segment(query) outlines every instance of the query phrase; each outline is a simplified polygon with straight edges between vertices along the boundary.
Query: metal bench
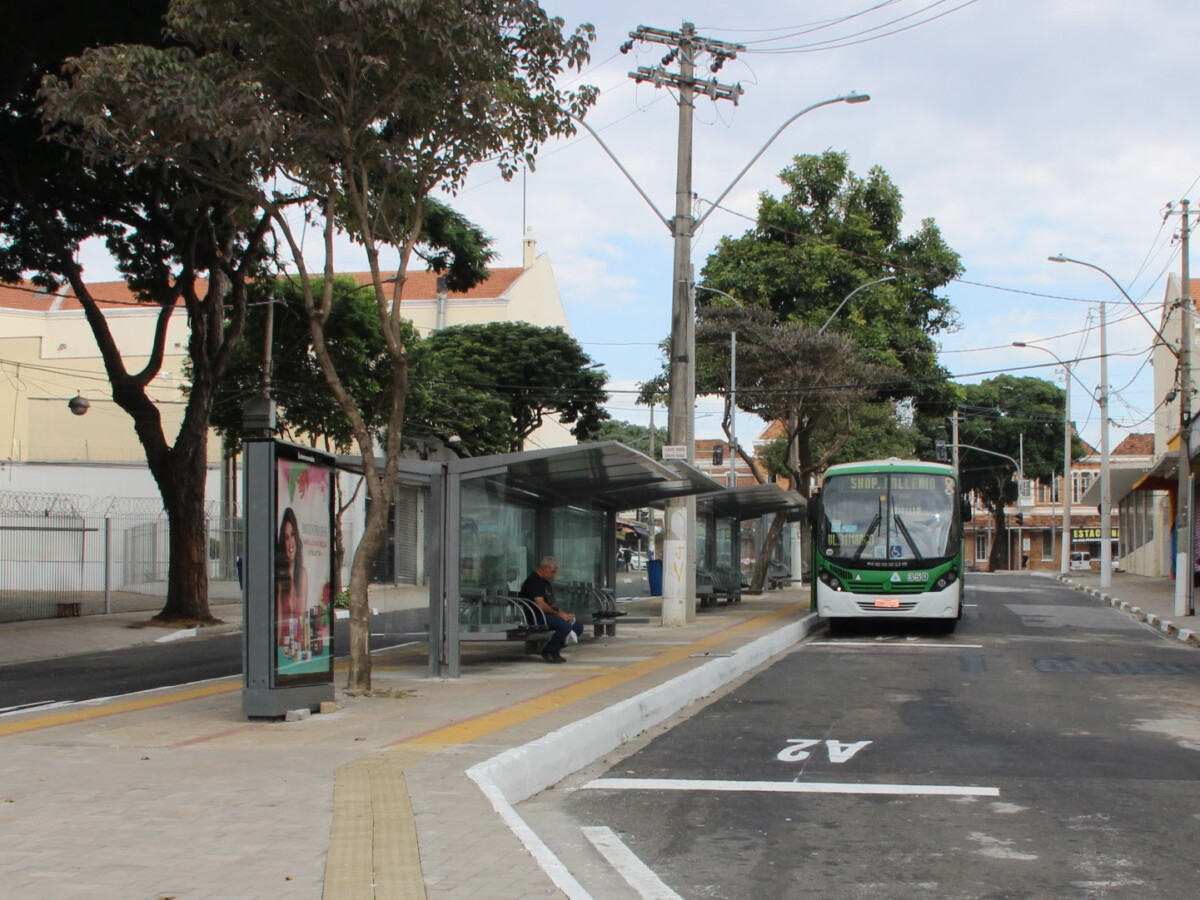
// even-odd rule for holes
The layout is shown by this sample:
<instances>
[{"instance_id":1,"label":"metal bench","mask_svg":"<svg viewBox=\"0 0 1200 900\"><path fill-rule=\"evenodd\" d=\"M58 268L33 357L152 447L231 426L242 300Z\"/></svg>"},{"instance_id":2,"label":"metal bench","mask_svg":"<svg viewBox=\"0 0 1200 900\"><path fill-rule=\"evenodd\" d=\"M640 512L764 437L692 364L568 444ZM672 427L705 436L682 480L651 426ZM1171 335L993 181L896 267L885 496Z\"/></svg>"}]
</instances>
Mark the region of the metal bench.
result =
<instances>
[{"instance_id":1,"label":"metal bench","mask_svg":"<svg viewBox=\"0 0 1200 900\"><path fill-rule=\"evenodd\" d=\"M616 632L616 619L628 613L617 608L615 593L611 588L592 587L588 589L596 604L596 609L592 614L594 636L599 637L602 633L613 637Z\"/></svg>"},{"instance_id":2,"label":"metal bench","mask_svg":"<svg viewBox=\"0 0 1200 900\"><path fill-rule=\"evenodd\" d=\"M793 579L789 568L778 563L771 563L768 568L767 577L767 582L770 589L779 589L790 585Z\"/></svg>"},{"instance_id":3,"label":"metal bench","mask_svg":"<svg viewBox=\"0 0 1200 900\"><path fill-rule=\"evenodd\" d=\"M464 593L460 601L459 613L460 625L459 642L524 642L526 653L534 654L554 634L547 626L545 616L532 601L502 592L470 591Z\"/></svg>"}]
</instances>

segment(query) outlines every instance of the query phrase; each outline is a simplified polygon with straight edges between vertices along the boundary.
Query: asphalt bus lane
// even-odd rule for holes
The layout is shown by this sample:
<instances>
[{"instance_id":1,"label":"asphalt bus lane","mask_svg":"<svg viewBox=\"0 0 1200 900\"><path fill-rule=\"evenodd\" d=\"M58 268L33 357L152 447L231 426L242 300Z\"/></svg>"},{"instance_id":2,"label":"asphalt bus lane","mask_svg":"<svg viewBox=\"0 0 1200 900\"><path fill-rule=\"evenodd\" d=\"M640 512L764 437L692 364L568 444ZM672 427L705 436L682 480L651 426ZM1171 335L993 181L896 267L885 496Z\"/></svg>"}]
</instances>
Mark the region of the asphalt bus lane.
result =
<instances>
[{"instance_id":1,"label":"asphalt bus lane","mask_svg":"<svg viewBox=\"0 0 1200 900\"><path fill-rule=\"evenodd\" d=\"M967 615L954 636L937 638L917 630L866 628L843 640L817 635L604 771L592 772L564 804L577 826L608 829L677 896L927 896L934 891L958 897L1193 896L1190 835L1200 810L1197 780L1200 726L1195 699L1200 683L1200 653L1161 638L1126 615L1046 579L998 575L969 579Z\"/></svg>"}]
</instances>

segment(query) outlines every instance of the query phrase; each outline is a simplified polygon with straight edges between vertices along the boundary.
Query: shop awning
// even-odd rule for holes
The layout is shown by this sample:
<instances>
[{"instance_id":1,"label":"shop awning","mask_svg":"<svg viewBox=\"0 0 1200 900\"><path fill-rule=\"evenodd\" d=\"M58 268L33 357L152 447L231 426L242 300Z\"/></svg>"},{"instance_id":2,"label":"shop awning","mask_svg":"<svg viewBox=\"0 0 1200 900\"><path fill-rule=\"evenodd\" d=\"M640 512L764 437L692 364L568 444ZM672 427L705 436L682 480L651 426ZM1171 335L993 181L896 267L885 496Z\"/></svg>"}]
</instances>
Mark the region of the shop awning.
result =
<instances>
[{"instance_id":1,"label":"shop awning","mask_svg":"<svg viewBox=\"0 0 1200 900\"><path fill-rule=\"evenodd\" d=\"M1110 502L1113 509L1152 471L1148 467L1140 466L1129 468L1117 468L1111 469L1109 474L1110 486ZM1084 493L1080 501L1081 505L1088 506L1098 506L1101 498L1101 482L1098 477Z\"/></svg>"},{"instance_id":2,"label":"shop awning","mask_svg":"<svg viewBox=\"0 0 1200 900\"><path fill-rule=\"evenodd\" d=\"M1175 490L1178 485L1178 463L1180 456L1180 450L1167 450L1134 486L1133 490L1158 490L1162 491Z\"/></svg>"}]
</instances>

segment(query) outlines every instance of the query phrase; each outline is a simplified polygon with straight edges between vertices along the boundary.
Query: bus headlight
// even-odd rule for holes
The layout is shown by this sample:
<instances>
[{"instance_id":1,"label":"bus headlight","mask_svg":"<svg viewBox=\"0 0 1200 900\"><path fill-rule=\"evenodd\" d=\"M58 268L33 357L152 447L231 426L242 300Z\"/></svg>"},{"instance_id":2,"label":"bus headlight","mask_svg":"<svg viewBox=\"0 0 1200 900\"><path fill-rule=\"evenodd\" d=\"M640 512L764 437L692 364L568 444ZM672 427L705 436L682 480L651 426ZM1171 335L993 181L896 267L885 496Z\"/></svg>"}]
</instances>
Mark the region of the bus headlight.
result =
<instances>
[{"instance_id":1,"label":"bus headlight","mask_svg":"<svg viewBox=\"0 0 1200 900\"><path fill-rule=\"evenodd\" d=\"M956 581L958 577L956 569L952 568L938 578L934 585L934 589L938 591L944 590Z\"/></svg>"},{"instance_id":2,"label":"bus headlight","mask_svg":"<svg viewBox=\"0 0 1200 900\"><path fill-rule=\"evenodd\" d=\"M839 592L844 590L842 583L836 577L826 570L821 570L818 576L820 581L833 590Z\"/></svg>"}]
</instances>

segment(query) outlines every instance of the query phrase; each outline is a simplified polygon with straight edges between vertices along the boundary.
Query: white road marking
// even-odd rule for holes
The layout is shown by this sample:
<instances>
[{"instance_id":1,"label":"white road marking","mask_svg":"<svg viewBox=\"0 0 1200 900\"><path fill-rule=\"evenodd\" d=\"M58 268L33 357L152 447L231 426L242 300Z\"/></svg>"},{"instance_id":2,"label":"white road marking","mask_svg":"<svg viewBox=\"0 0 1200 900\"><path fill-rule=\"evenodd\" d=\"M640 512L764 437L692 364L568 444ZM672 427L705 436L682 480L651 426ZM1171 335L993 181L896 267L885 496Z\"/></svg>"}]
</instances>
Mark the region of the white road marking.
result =
<instances>
[{"instance_id":1,"label":"white road marking","mask_svg":"<svg viewBox=\"0 0 1200 900\"><path fill-rule=\"evenodd\" d=\"M582 832L593 845L617 871L637 894L644 900L681 900L680 896L671 889L624 844L609 827L583 827Z\"/></svg>"},{"instance_id":2,"label":"white road marking","mask_svg":"<svg viewBox=\"0 0 1200 900\"><path fill-rule=\"evenodd\" d=\"M978 644L954 643L939 643L906 641L902 643L888 642L878 640L868 642L860 641L823 640L811 642L804 646L813 647L865 647L878 648L882 646L898 646L908 648L935 649L982 649L984 645Z\"/></svg>"},{"instance_id":3,"label":"white road marking","mask_svg":"<svg viewBox=\"0 0 1200 900\"><path fill-rule=\"evenodd\" d=\"M36 711L41 712L65 706L72 705L73 701L44 701L17 705L0 709L0 716L12 715Z\"/></svg>"},{"instance_id":4,"label":"white road marking","mask_svg":"<svg viewBox=\"0 0 1200 900\"><path fill-rule=\"evenodd\" d=\"M731 781L723 780L602 778L585 783L582 789L737 792L910 796L954 796L999 797L999 788L993 787L942 785L919 785L815 782L807 783L759 781Z\"/></svg>"}]
</instances>

